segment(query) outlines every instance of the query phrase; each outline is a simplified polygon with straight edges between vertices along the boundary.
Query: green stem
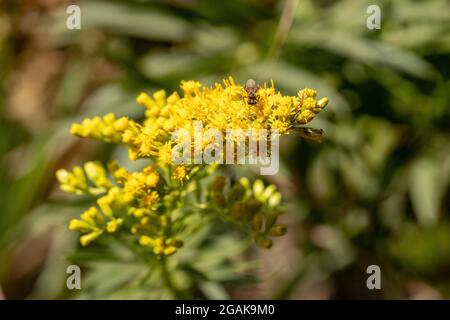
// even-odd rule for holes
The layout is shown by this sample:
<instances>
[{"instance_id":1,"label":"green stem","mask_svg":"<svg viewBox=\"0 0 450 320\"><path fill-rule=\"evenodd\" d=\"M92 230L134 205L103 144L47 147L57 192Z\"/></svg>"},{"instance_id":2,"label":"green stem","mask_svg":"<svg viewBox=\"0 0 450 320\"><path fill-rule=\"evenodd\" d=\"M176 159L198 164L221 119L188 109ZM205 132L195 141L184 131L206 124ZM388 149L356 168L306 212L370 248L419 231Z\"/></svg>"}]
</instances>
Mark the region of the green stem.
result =
<instances>
[{"instance_id":1,"label":"green stem","mask_svg":"<svg viewBox=\"0 0 450 320\"><path fill-rule=\"evenodd\" d=\"M179 293L175 286L174 285L170 276L170 274L167 267L167 262L165 257L162 257L160 261L162 276L166 286L169 290L175 297L177 300L179 297Z\"/></svg>"}]
</instances>

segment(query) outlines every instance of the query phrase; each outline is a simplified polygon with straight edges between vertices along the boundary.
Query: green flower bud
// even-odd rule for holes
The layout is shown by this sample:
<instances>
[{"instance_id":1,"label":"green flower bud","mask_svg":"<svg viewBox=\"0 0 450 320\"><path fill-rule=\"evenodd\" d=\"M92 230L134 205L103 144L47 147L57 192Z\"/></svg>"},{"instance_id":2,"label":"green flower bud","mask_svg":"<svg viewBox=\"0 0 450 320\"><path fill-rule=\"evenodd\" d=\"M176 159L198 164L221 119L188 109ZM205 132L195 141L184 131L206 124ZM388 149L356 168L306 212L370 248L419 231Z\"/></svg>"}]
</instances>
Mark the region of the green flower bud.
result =
<instances>
[{"instance_id":1,"label":"green flower bud","mask_svg":"<svg viewBox=\"0 0 450 320\"><path fill-rule=\"evenodd\" d=\"M214 191L211 193L211 197L214 203L220 206L224 206L225 204L225 200L224 196L221 191Z\"/></svg>"},{"instance_id":2,"label":"green flower bud","mask_svg":"<svg viewBox=\"0 0 450 320\"><path fill-rule=\"evenodd\" d=\"M177 248L179 248L183 246L183 241L175 239L169 238L166 242L167 245L169 245L173 246Z\"/></svg>"},{"instance_id":3,"label":"green flower bud","mask_svg":"<svg viewBox=\"0 0 450 320\"><path fill-rule=\"evenodd\" d=\"M268 249L271 248L271 247L273 243L271 239L263 237L259 237L255 239L256 244L260 247Z\"/></svg>"},{"instance_id":4,"label":"green flower bud","mask_svg":"<svg viewBox=\"0 0 450 320\"><path fill-rule=\"evenodd\" d=\"M253 216L252 225L253 223L253 230L256 231L260 231L262 227L263 223L264 217L261 213L258 213Z\"/></svg>"},{"instance_id":5,"label":"green flower bud","mask_svg":"<svg viewBox=\"0 0 450 320\"><path fill-rule=\"evenodd\" d=\"M278 215L275 213L271 213L267 215L265 223L265 231L266 233L270 232L270 229L275 225Z\"/></svg>"},{"instance_id":6,"label":"green flower bud","mask_svg":"<svg viewBox=\"0 0 450 320\"><path fill-rule=\"evenodd\" d=\"M238 219L243 216L243 215L245 211L245 206L244 204L240 202L235 202L237 203L234 203L230 210L230 212L231 216L235 219Z\"/></svg>"},{"instance_id":7,"label":"green flower bud","mask_svg":"<svg viewBox=\"0 0 450 320\"><path fill-rule=\"evenodd\" d=\"M270 229L269 234L269 235L274 236L281 236L286 234L287 233L287 229L286 225L280 224L276 224Z\"/></svg>"},{"instance_id":8,"label":"green flower bud","mask_svg":"<svg viewBox=\"0 0 450 320\"><path fill-rule=\"evenodd\" d=\"M226 178L222 176L216 176L213 180L211 186L213 191L222 191L226 183Z\"/></svg>"},{"instance_id":9,"label":"green flower bud","mask_svg":"<svg viewBox=\"0 0 450 320\"><path fill-rule=\"evenodd\" d=\"M232 204L233 203L242 199L243 195L245 194L245 190L243 186L240 184L235 184L230 190L228 194L228 203Z\"/></svg>"},{"instance_id":10,"label":"green flower bud","mask_svg":"<svg viewBox=\"0 0 450 320\"><path fill-rule=\"evenodd\" d=\"M259 201L255 199L249 199L246 203L246 209L251 215L252 216L257 212L258 212L262 205L263 204Z\"/></svg>"}]
</instances>

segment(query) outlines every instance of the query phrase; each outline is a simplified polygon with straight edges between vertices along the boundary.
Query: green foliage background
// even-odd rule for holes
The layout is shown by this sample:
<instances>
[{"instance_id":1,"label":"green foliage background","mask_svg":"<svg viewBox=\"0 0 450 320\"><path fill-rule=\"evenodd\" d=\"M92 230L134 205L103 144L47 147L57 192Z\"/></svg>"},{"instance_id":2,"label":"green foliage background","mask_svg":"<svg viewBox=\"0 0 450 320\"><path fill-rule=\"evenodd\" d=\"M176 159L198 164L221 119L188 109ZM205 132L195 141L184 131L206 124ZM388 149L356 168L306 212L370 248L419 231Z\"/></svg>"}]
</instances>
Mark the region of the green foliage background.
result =
<instances>
[{"instance_id":1,"label":"green foliage background","mask_svg":"<svg viewBox=\"0 0 450 320\"><path fill-rule=\"evenodd\" d=\"M367 6L374 1L251 0L79 1L82 12L82 31L67 30L65 9L69 3L63 0L18 1L7 0L0 3L0 282L6 298L173 298L159 285L160 274L146 274L149 285L141 286L137 281L149 267L129 262L119 243L117 251L105 253L101 247L78 251L76 235L66 229L67 221L81 212L90 201L64 197L57 189L54 173L58 167L70 167L85 160L118 158L122 163L127 163L126 150L70 137L68 131L70 124L87 116L102 115L110 111L120 115L142 116L143 110L133 101L138 92L159 89L176 90L180 80L193 79L210 84L232 74L240 83L251 77L263 82L272 79L283 93L294 95L300 88L311 87L330 99L330 105L310 125L325 129L324 143L316 144L292 135L282 140L280 174L264 178L280 187L288 207L283 221L289 225L288 236L278 240L270 251L257 250L221 225L207 226L174 262L183 269L173 276L186 297L209 298L275 298L284 299L327 298L448 298L450 294L450 224L449 220L450 178L450 59L450 3L446 0L419 0L375 1L382 9L382 30L366 29ZM74 261L83 265L83 290L78 294L65 289L66 267ZM366 288L366 267L372 264L380 265L382 273L382 290L370 291ZM255 175L248 167L226 168L230 176Z\"/></svg>"}]
</instances>

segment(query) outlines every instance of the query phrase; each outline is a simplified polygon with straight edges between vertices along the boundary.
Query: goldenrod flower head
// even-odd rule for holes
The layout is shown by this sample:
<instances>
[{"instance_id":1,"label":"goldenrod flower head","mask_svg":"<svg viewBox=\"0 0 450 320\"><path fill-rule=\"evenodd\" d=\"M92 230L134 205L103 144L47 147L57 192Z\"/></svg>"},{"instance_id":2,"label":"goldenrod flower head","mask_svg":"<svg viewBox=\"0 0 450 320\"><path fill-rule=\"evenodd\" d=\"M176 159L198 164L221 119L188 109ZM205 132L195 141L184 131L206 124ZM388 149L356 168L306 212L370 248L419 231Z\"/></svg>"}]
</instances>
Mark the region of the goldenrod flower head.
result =
<instances>
[{"instance_id":1,"label":"goldenrod flower head","mask_svg":"<svg viewBox=\"0 0 450 320\"><path fill-rule=\"evenodd\" d=\"M146 181L146 176L144 173L140 172L135 172L131 174L130 174L124 183L124 188L125 192L129 193L134 196L136 196L143 193L147 188Z\"/></svg>"},{"instance_id":2,"label":"goldenrod flower head","mask_svg":"<svg viewBox=\"0 0 450 320\"><path fill-rule=\"evenodd\" d=\"M179 165L174 168L174 171L172 177L176 180L182 181L189 178L187 173L187 169L186 166L182 165Z\"/></svg>"},{"instance_id":3,"label":"goldenrod flower head","mask_svg":"<svg viewBox=\"0 0 450 320\"><path fill-rule=\"evenodd\" d=\"M152 165L151 167L146 167L143 171L144 175L146 176L145 179L145 183L148 188L154 188L158 185L160 178L159 174Z\"/></svg>"},{"instance_id":4,"label":"goldenrod flower head","mask_svg":"<svg viewBox=\"0 0 450 320\"><path fill-rule=\"evenodd\" d=\"M171 164L173 163L172 158L172 147L170 142L168 142L161 146L158 153L158 157L159 161L163 164Z\"/></svg>"},{"instance_id":5,"label":"goldenrod flower head","mask_svg":"<svg viewBox=\"0 0 450 320\"><path fill-rule=\"evenodd\" d=\"M142 199L144 206L149 209L154 210L155 210L156 207L155 206L159 201L159 195L156 191L152 191L144 196Z\"/></svg>"},{"instance_id":6,"label":"goldenrod flower head","mask_svg":"<svg viewBox=\"0 0 450 320\"><path fill-rule=\"evenodd\" d=\"M310 98L315 99L317 94L317 91L313 89L309 88L304 88L298 92L298 97L302 100L307 99L305 98Z\"/></svg>"}]
</instances>

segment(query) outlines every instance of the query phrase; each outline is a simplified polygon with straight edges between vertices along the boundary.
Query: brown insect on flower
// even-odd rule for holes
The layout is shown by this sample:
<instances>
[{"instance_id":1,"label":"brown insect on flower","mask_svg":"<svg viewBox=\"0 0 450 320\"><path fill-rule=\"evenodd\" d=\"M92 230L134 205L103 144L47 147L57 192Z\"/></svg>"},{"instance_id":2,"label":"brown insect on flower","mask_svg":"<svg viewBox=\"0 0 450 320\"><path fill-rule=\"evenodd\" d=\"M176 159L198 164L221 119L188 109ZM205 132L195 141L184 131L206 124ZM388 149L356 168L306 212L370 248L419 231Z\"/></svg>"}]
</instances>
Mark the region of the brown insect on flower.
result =
<instances>
[{"instance_id":1,"label":"brown insect on flower","mask_svg":"<svg viewBox=\"0 0 450 320\"><path fill-rule=\"evenodd\" d=\"M306 139L318 142L322 142L323 131L322 129L318 129L306 127L294 126L300 135L302 137Z\"/></svg>"},{"instance_id":2,"label":"brown insect on flower","mask_svg":"<svg viewBox=\"0 0 450 320\"><path fill-rule=\"evenodd\" d=\"M248 79L244 87L244 88L247 93L247 101L248 105L256 105L257 103L258 95L257 97L257 92L259 89L260 88L259 85L257 87L255 80L251 79Z\"/></svg>"}]
</instances>

